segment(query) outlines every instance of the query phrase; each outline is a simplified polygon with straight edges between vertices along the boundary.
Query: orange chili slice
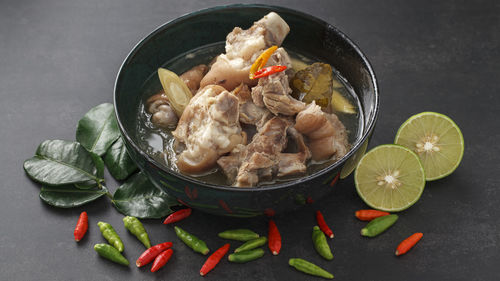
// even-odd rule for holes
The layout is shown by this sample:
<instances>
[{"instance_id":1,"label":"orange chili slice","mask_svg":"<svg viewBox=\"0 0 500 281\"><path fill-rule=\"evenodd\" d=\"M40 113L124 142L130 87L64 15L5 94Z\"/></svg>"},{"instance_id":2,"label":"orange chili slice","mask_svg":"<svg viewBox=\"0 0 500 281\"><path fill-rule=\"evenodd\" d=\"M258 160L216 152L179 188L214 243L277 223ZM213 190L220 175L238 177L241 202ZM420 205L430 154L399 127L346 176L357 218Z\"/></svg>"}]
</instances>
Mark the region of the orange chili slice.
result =
<instances>
[{"instance_id":1,"label":"orange chili slice","mask_svg":"<svg viewBox=\"0 0 500 281\"><path fill-rule=\"evenodd\" d=\"M250 70L249 77L250 79L254 79L254 76L255 72L259 70L266 65L267 62L271 55L275 52L278 47L278 46L274 45L276 46L272 46L264 51L259 56L252 65Z\"/></svg>"}]
</instances>

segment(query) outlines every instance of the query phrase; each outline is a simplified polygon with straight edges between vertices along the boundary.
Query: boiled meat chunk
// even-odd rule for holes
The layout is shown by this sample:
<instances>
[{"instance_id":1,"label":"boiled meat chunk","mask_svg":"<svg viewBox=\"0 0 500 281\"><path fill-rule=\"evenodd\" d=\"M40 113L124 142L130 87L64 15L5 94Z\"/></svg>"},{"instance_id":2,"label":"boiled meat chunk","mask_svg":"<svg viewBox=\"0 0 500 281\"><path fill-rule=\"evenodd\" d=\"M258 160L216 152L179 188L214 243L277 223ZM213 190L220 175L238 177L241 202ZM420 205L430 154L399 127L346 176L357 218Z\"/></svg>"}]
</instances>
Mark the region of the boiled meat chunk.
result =
<instances>
[{"instance_id":1,"label":"boiled meat chunk","mask_svg":"<svg viewBox=\"0 0 500 281\"><path fill-rule=\"evenodd\" d=\"M184 146L184 150L178 155L176 164L180 171L187 173L193 174L205 172L213 168L216 164L217 159L222 155L231 151L237 144L246 144L246 135L241 129L239 122L239 102L237 97L230 93L220 86L211 85L199 90L197 94L193 97L184 111L180 119L176 130L172 132L177 141Z\"/></svg>"},{"instance_id":2,"label":"boiled meat chunk","mask_svg":"<svg viewBox=\"0 0 500 281\"><path fill-rule=\"evenodd\" d=\"M200 83L202 79L207 72L208 71L208 67L204 64L200 64L183 73L183 74L179 76L181 79L187 86L193 95L197 92L200 86Z\"/></svg>"},{"instance_id":3,"label":"boiled meat chunk","mask_svg":"<svg viewBox=\"0 0 500 281\"><path fill-rule=\"evenodd\" d=\"M289 27L283 19L275 13L271 12L258 21L254 23L251 28L244 30L239 27L235 27L232 32L227 35L226 40L226 53L219 55L209 71L201 81L201 87L208 85L220 85L230 91L237 87L242 82L251 86L255 85L258 81L249 79L249 71L252 64L262 51L274 45L280 45L289 31Z\"/></svg>"},{"instance_id":4,"label":"boiled meat chunk","mask_svg":"<svg viewBox=\"0 0 500 281\"><path fill-rule=\"evenodd\" d=\"M163 129L168 129L176 126L177 122L178 122L178 118L174 111L171 107L169 103L168 98L163 92L157 94L150 97L146 102L146 111L151 114L152 114L151 118L151 122L156 126Z\"/></svg>"},{"instance_id":5,"label":"boiled meat chunk","mask_svg":"<svg viewBox=\"0 0 500 281\"><path fill-rule=\"evenodd\" d=\"M295 143L295 147L296 153L279 153L279 165L277 177L281 177L304 174L306 172L307 168L306 164L307 160L311 158L311 153L305 142L305 141L301 133L300 133L293 127L288 127L287 133L291 140ZM290 141L288 145L290 147Z\"/></svg>"},{"instance_id":6,"label":"boiled meat chunk","mask_svg":"<svg viewBox=\"0 0 500 281\"><path fill-rule=\"evenodd\" d=\"M290 95L292 91L289 85L289 78L286 72L279 72L259 79L257 86L252 88L252 98L255 105L262 107L267 107L270 111L276 115L280 114L287 115L294 115L301 111L306 107L305 103L297 100ZM278 48L269 59L266 66L279 65L284 65L291 68L291 59L283 48Z\"/></svg>"},{"instance_id":7,"label":"boiled meat chunk","mask_svg":"<svg viewBox=\"0 0 500 281\"><path fill-rule=\"evenodd\" d=\"M306 109L297 114L296 119L295 129L306 136L308 139L308 145L314 160L319 161L326 160L333 156L337 159L342 157L347 153L348 147L347 133L344 126L335 114L329 114L322 111L320 106L316 105L314 101L306 107Z\"/></svg>"},{"instance_id":8,"label":"boiled meat chunk","mask_svg":"<svg viewBox=\"0 0 500 281\"><path fill-rule=\"evenodd\" d=\"M230 155L222 157L217 161L219 165L230 180L234 179L234 186L243 187L251 187L262 181L271 180L273 175L277 172L279 163L279 153L286 147L287 141L287 129L292 125L292 121L279 117L274 117L266 122L253 138L251 143L246 146L239 146L234 149Z\"/></svg>"},{"instance_id":9,"label":"boiled meat chunk","mask_svg":"<svg viewBox=\"0 0 500 281\"><path fill-rule=\"evenodd\" d=\"M253 103L252 100L251 92L248 86L244 84L241 84L232 91L233 94L238 97L240 104L240 116L239 118L240 122L245 124L254 125L258 128L262 127L272 116L271 112L267 108L258 106Z\"/></svg>"}]
</instances>

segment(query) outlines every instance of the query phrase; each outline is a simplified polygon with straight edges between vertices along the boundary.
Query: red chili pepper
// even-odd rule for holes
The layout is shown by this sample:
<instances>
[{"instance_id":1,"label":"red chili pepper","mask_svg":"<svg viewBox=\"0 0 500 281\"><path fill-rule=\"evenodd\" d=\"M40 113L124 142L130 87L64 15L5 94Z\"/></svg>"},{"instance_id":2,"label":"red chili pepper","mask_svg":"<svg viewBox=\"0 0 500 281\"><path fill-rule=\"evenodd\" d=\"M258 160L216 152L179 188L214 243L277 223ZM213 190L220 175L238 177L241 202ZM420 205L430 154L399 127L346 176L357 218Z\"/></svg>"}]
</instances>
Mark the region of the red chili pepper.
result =
<instances>
[{"instance_id":1,"label":"red chili pepper","mask_svg":"<svg viewBox=\"0 0 500 281\"><path fill-rule=\"evenodd\" d=\"M151 247L142 253L140 257L137 259L136 263L137 267L141 267L149 263L155 259L155 257L159 255L159 254L167 249L172 247L172 242L166 242Z\"/></svg>"},{"instance_id":2,"label":"red chili pepper","mask_svg":"<svg viewBox=\"0 0 500 281\"><path fill-rule=\"evenodd\" d=\"M271 66L263 68L259 70L254 73L253 79L261 78L276 73L283 71L286 69L287 69L287 67L282 65L274 65L276 66Z\"/></svg>"},{"instance_id":3,"label":"red chili pepper","mask_svg":"<svg viewBox=\"0 0 500 281\"><path fill-rule=\"evenodd\" d=\"M190 208L185 208L187 209L182 209L171 214L164 220L163 224L169 224L177 222L186 218L189 217L192 212L192 209Z\"/></svg>"},{"instance_id":4,"label":"red chili pepper","mask_svg":"<svg viewBox=\"0 0 500 281\"><path fill-rule=\"evenodd\" d=\"M200 270L200 275L203 276L205 275L213 269L227 253L230 247L230 243L227 243L212 254L211 254L205 262Z\"/></svg>"},{"instance_id":5,"label":"red chili pepper","mask_svg":"<svg viewBox=\"0 0 500 281\"><path fill-rule=\"evenodd\" d=\"M340 176L340 171L335 177L330 184L331 187L333 187L338 180Z\"/></svg>"},{"instance_id":6,"label":"red chili pepper","mask_svg":"<svg viewBox=\"0 0 500 281\"><path fill-rule=\"evenodd\" d=\"M86 233L88 229L88 216L86 212L85 211L80 214L80 215L75 228L74 231L74 235L75 241L79 241L83 238Z\"/></svg>"},{"instance_id":7,"label":"red chili pepper","mask_svg":"<svg viewBox=\"0 0 500 281\"><path fill-rule=\"evenodd\" d=\"M266 208L264 212L266 216L271 217L272 217L276 214L275 213L274 209L270 208Z\"/></svg>"},{"instance_id":8,"label":"red chili pepper","mask_svg":"<svg viewBox=\"0 0 500 281\"><path fill-rule=\"evenodd\" d=\"M173 253L173 250L171 249L167 249L159 254L155 259L151 268L151 272L155 272L164 266L168 261L171 257Z\"/></svg>"},{"instance_id":9,"label":"red chili pepper","mask_svg":"<svg viewBox=\"0 0 500 281\"><path fill-rule=\"evenodd\" d=\"M401 242L398 246L395 252L395 255L398 256L404 254L410 250L423 236L423 233L415 233Z\"/></svg>"},{"instance_id":10,"label":"red chili pepper","mask_svg":"<svg viewBox=\"0 0 500 281\"><path fill-rule=\"evenodd\" d=\"M268 246L273 255L278 255L280 251L281 247L281 236L279 231L274 221L272 219L270 220L269 220L268 241Z\"/></svg>"},{"instance_id":11,"label":"red chili pepper","mask_svg":"<svg viewBox=\"0 0 500 281\"><path fill-rule=\"evenodd\" d=\"M335 237L334 236L333 232L326 223L322 214L318 209L316 212L316 219L319 227L323 233L327 236L331 238Z\"/></svg>"},{"instance_id":12,"label":"red chili pepper","mask_svg":"<svg viewBox=\"0 0 500 281\"><path fill-rule=\"evenodd\" d=\"M360 220L365 221L370 221L376 218L383 216L390 215L390 213L382 211L370 209L366 210L359 210L355 212L355 216Z\"/></svg>"}]
</instances>

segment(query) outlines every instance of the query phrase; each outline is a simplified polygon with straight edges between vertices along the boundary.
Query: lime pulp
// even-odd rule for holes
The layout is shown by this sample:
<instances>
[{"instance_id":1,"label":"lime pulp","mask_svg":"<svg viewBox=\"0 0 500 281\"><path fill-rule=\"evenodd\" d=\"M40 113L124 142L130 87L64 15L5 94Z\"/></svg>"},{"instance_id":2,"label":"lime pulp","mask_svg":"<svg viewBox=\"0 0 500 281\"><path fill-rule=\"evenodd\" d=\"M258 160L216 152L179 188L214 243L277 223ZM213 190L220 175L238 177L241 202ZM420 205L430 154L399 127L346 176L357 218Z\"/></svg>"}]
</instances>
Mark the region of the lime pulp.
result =
<instances>
[{"instance_id":1,"label":"lime pulp","mask_svg":"<svg viewBox=\"0 0 500 281\"><path fill-rule=\"evenodd\" d=\"M425 187L425 175L423 167L417 155L410 150L402 146L389 144L376 147L364 155L358 164L354 174L356 189L359 195L366 204L373 208L390 212L395 212L404 210L408 208L418 201Z\"/></svg>"}]
</instances>

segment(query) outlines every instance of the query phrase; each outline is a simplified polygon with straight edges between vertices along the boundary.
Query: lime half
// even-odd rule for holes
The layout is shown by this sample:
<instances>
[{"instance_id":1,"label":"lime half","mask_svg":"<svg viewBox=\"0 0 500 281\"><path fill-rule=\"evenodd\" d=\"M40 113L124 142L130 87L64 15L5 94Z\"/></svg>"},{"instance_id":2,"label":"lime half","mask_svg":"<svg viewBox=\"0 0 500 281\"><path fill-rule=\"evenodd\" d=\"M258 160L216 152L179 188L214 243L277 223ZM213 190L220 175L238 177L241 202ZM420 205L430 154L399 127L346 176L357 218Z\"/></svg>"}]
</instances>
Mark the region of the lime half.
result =
<instances>
[{"instance_id":1,"label":"lime half","mask_svg":"<svg viewBox=\"0 0 500 281\"><path fill-rule=\"evenodd\" d=\"M413 205L420 197L424 189L425 183L425 175L424 170L417 155L407 148L397 145L381 145L366 153L357 166L354 177L357 191L360 196L366 204L373 208L385 211L392 212L402 211Z\"/></svg>"},{"instance_id":2,"label":"lime half","mask_svg":"<svg viewBox=\"0 0 500 281\"><path fill-rule=\"evenodd\" d=\"M431 112L424 112L410 117L399 129L395 139L395 143L406 147L414 151L419 157L424 167L427 181L437 180L451 174L458 166L463 156L464 150L464 141L463 136L458 126L448 117L442 114Z\"/></svg>"}]
</instances>

